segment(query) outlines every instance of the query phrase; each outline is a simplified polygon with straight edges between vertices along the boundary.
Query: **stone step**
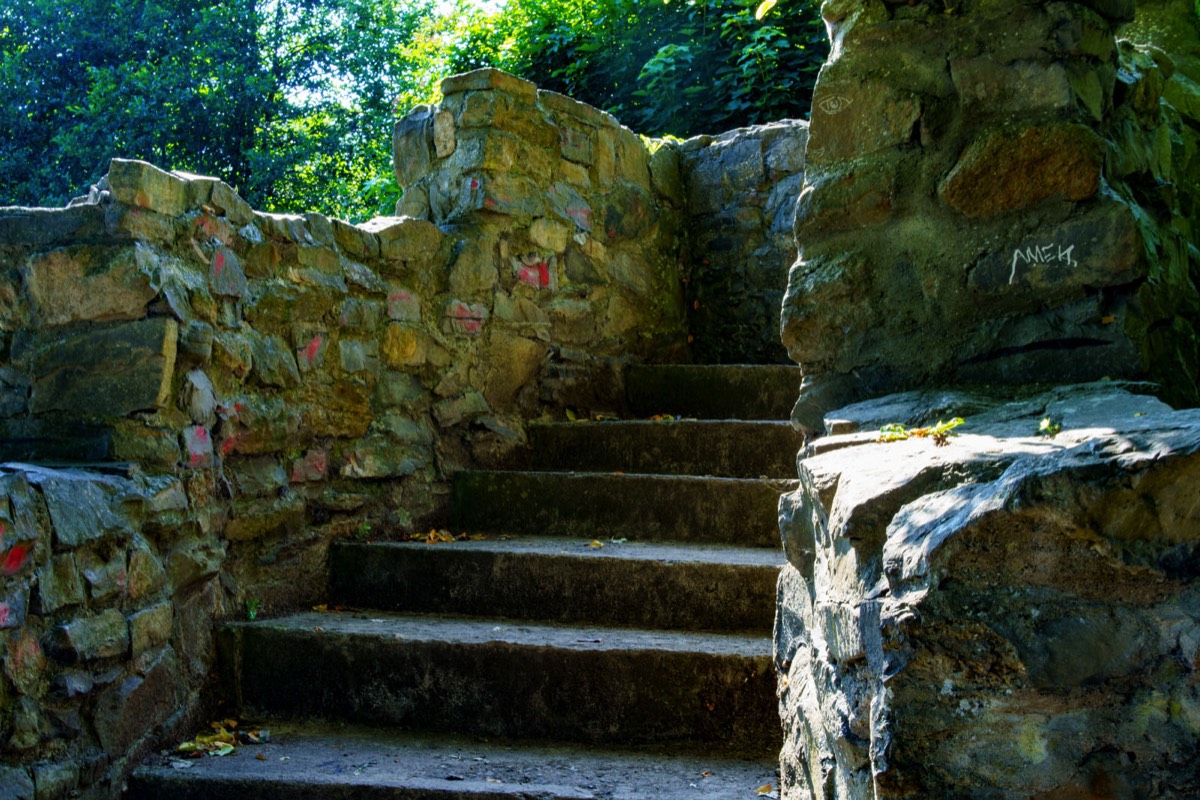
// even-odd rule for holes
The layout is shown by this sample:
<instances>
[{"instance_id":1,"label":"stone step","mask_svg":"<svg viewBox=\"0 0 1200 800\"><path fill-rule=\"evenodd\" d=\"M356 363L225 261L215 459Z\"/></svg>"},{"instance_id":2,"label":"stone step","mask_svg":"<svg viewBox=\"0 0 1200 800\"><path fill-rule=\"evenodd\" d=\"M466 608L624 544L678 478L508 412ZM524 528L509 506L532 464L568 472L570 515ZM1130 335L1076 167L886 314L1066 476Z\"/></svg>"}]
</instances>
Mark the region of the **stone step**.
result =
<instances>
[{"instance_id":1,"label":"stone step","mask_svg":"<svg viewBox=\"0 0 1200 800\"><path fill-rule=\"evenodd\" d=\"M651 798L658 800L754 800L758 787L778 785L775 760L738 760L719 755L693 754L670 756L627 750L606 750L569 746L496 744L456 737L420 736L369 729L263 722L272 732L268 744L241 747L234 756L183 761L158 755L131 776L127 800L444 800L583 800Z\"/></svg>"},{"instance_id":2,"label":"stone step","mask_svg":"<svg viewBox=\"0 0 1200 800\"><path fill-rule=\"evenodd\" d=\"M780 493L791 491L797 481L633 474L502 471L459 471L454 477L450 524L457 531L580 537L594 539L627 538L633 540L722 543L740 546L779 548L777 510Z\"/></svg>"},{"instance_id":3,"label":"stone step","mask_svg":"<svg viewBox=\"0 0 1200 800\"><path fill-rule=\"evenodd\" d=\"M779 550L712 545L696 546L607 541L598 549L586 541L536 537L432 544L414 543L341 544L331 548L332 602L339 605L407 611L486 615L520 619L683 630L758 631L768 637L773 623L777 577L784 558Z\"/></svg>"},{"instance_id":4,"label":"stone step","mask_svg":"<svg viewBox=\"0 0 1200 800\"><path fill-rule=\"evenodd\" d=\"M219 632L223 684L240 692L237 704L243 714L336 720L432 732L610 745L653 744L665 747L706 744L730 753L766 757L778 750L780 734L770 640L762 636L651 631L595 626L580 627L446 616L312 612L279 619L226 625Z\"/></svg>"},{"instance_id":5,"label":"stone step","mask_svg":"<svg viewBox=\"0 0 1200 800\"><path fill-rule=\"evenodd\" d=\"M751 478L758 477L790 478L796 475L796 455L803 445L803 437L786 422L727 420L679 420L667 421L632 420L626 421L552 422L533 423L527 429L530 445L517 462L506 465L526 469L726 476Z\"/></svg>"},{"instance_id":6,"label":"stone step","mask_svg":"<svg viewBox=\"0 0 1200 800\"><path fill-rule=\"evenodd\" d=\"M627 368L625 374L627 400L632 414L642 417L665 414L703 419L788 420L799 393L801 374L799 367L784 365L640 365Z\"/></svg>"}]
</instances>

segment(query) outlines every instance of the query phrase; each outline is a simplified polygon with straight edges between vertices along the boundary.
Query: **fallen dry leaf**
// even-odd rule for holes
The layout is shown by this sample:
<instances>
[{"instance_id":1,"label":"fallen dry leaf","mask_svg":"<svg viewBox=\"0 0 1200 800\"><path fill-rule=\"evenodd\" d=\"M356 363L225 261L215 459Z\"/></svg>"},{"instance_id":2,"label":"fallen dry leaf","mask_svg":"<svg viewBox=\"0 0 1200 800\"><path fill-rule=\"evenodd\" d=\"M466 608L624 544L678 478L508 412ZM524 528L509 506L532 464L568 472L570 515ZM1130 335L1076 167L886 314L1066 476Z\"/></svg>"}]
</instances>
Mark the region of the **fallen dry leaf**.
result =
<instances>
[{"instance_id":1,"label":"fallen dry leaf","mask_svg":"<svg viewBox=\"0 0 1200 800\"><path fill-rule=\"evenodd\" d=\"M587 546L592 549L599 549L604 547L604 543L598 540L592 540Z\"/></svg>"},{"instance_id":2,"label":"fallen dry leaf","mask_svg":"<svg viewBox=\"0 0 1200 800\"><path fill-rule=\"evenodd\" d=\"M771 793L773 788L771 782L759 787L755 790L757 795L766 795Z\"/></svg>"}]
</instances>

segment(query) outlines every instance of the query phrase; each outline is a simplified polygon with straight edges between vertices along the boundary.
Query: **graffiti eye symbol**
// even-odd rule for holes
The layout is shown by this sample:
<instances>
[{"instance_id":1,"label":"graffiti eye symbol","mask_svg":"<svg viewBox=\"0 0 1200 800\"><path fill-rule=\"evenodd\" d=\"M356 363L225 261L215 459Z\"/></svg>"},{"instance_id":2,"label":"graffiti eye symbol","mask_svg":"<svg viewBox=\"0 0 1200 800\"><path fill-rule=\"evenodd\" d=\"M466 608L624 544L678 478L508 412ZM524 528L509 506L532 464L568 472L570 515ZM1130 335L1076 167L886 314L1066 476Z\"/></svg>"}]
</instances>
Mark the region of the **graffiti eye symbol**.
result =
<instances>
[{"instance_id":1,"label":"graffiti eye symbol","mask_svg":"<svg viewBox=\"0 0 1200 800\"><path fill-rule=\"evenodd\" d=\"M847 97L839 95L831 95L821 100L817 107L823 112L831 115L839 113L849 107L852 101Z\"/></svg>"}]
</instances>

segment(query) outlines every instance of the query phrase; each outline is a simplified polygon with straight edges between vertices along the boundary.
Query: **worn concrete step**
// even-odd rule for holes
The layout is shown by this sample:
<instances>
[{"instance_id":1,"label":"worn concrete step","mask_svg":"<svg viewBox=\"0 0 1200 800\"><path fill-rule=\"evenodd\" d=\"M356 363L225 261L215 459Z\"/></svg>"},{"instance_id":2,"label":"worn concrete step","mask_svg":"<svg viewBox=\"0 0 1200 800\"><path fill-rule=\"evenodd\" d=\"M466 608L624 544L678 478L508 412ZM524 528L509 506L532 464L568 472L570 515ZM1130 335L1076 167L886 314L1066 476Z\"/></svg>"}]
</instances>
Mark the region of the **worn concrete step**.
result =
<instances>
[{"instance_id":1,"label":"worn concrete step","mask_svg":"<svg viewBox=\"0 0 1200 800\"><path fill-rule=\"evenodd\" d=\"M770 760L738 760L717 753L668 756L645 752L561 746L489 743L456 737L418 736L370 729L263 722L272 731L269 744L240 748L234 756L183 761L161 755L134 772L129 783L128 800L451 800L721 800L754 799L759 786L778 787L777 762Z\"/></svg>"},{"instance_id":2,"label":"worn concrete step","mask_svg":"<svg viewBox=\"0 0 1200 800\"><path fill-rule=\"evenodd\" d=\"M779 547L777 512L779 494L793 489L796 481L659 475L509 471L461 471L454 476L450 521L455 530L607 539L624 537L632 540L714 542L753 547Z\"/></svg>"},{"instance_id":3,"label":"worn concrete step","mask_svg":"<svg viewBox=\"0 0 1200 800\"><path fill-rule=\"evenodd\" d=\"M342 605L406 611L488 615L521 619L684 630L758 631L769 636L773 621L777 579L783 556L779 550L711 545L680 545L606 541L598 548L581 539L566 540L542 537L433 544L411 543L340 544L331 549L332 602Z\"/></svg>"},{"instance_id":4,"label":"worn concrete step","mask_svg":"<svg viewBox=\"0 0 1200 800\"><path fill-rule=\"evenodd\" d=\"M736 753L767 756L778 750L780 733L769 637L711 633L650 631L596 626L576 627L543 623L514 624L502 620L376 613L307 613L279 619L230 624L219 630L223 681L241 692L238 703L244 712L262 716L313 717L434 732L600 744L657 744L665 747L704 743Z\"/></svg>"},{"instance_id":5,"label":"worn concrete step","mask_svg":"<svg viewBox=\"0 0 1200 800\"><path fill-rule=\"evenodd\" d=\"M665 414L704 419L788 420L799 393L801 374L799 367L786 365L641 365L628 367L625 374L627 400L632 413L642 417Z\"/></svg>"},{"instance_id":6,"label":"worn concrete step","mask_svg":"<svg viewBox=\"0 0 1200 800\"><path fill-rule=\"evenodd\" d=\"M731 477L769 477L790 478L796 475L795 456L803 445L802 436L785 421L685 420L666 421L631 420L627 421L533 422L527 429L530 445L515 462L503 465L526 469L726 476Z\"/></svg>"}]
</instances>

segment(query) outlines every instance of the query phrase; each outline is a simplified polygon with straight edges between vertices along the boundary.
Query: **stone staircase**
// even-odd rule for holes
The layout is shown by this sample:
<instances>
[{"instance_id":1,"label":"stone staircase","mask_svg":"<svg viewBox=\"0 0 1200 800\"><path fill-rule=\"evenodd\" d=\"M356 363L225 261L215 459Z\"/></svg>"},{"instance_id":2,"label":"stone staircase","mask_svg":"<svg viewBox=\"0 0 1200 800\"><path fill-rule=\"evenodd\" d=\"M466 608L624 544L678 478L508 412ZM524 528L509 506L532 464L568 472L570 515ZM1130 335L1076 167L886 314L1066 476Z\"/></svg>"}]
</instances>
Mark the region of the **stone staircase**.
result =
<instances>
[{"instance_id":1,"label":"stone staircase","mask_svg":"<svg viewBox=\"0 0 1200 800\"><path fill-rule=\"evenodd\" d=\"M455 479L451 528L485 537L436 545L388 542L340 544L331 551L331 604L353 610L230 624L220 632L223 683L235 692L240 711L273 730L270 744L240 748L234 756L182 762L167 755L137 770L129 787L133 798L593 798L752 798L765 783L775 787L780 739L770 638L781 555L775 515L779 493L790 488L799 441L785 421L799 383L794 368L730 367L635 367L626 376L633 415L677 415L696 419L535 424L527 457L513 468L462 472Z\"/></svg>"}]
</instances>

